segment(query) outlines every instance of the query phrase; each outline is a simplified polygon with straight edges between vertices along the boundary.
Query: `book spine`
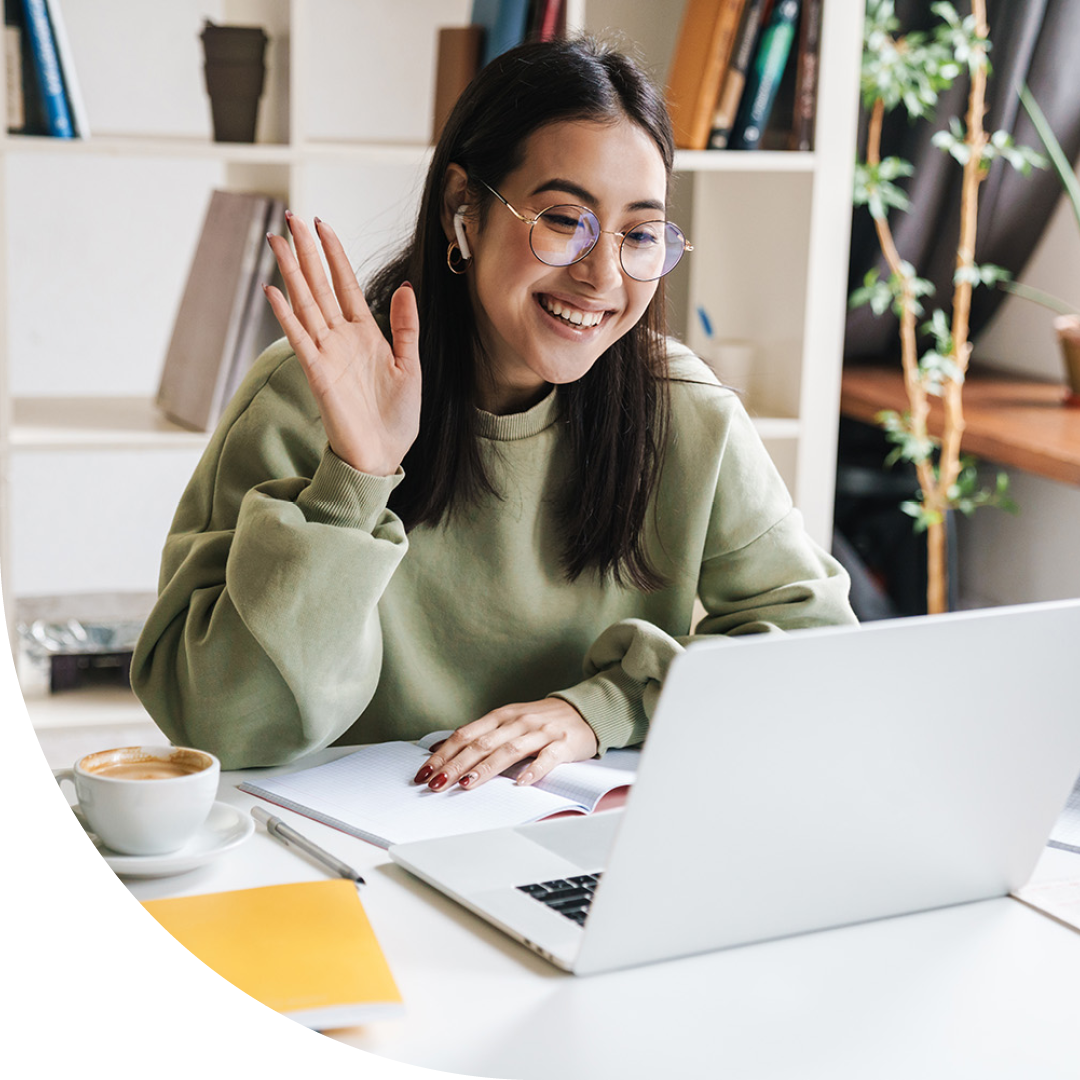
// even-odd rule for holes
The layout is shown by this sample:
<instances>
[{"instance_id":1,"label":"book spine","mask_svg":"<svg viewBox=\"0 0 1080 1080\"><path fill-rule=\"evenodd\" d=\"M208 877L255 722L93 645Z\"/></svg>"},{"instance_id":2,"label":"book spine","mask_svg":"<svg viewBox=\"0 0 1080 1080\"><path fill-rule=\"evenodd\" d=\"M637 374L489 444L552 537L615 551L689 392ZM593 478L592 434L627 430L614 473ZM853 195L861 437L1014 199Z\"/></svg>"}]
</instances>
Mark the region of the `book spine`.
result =
<instances>
[{"instance_id":1,"label":"book spine","mask_svg":"<svg viewBox=\"0 0 1080 1080\"><path fill-rule=\"evenodd\" d=\"M89 138L90 132L84 101L76 74L73 58L60 6L60 0L46 0L49 19L57 51L66 98L69 106L75 137L83 139Z\"/></svg>"},{"instance_id":2,"label":"book spine","mask_svg":"<svg viewBox=\"0 0 1080 1080\"><path fill-rule=\"evenodd\" d=\"M797 63L794 127L790 149L804 151L813 150L817 89L819 69L821 16L822 0L804 0L801 20L800 39Z\"/></svg>"},{"instance_id":3,"label":"book spine","mask_svg":"<svg viewBox=\"0 0 1080 1080\"><path fill-rule=\"evenodd\" d=\"M431 143L437 142L447 119L461 94L479 71L484 38L483 28L478 25L439 28L438 34L437 55Z\"/></svg>"},{"instance_id":4,"label":"book spine","mask_svg":"<svg viewBox=\"0 0 1080 1080\"><path fill-rule=\"evenodd\" d=\"M522 42L525 36L529 11L529 0L500 0L494 28L487 36L483 63L489 63L498 56Z\"/></svg>"},{"instance_id":5,"label":"book spine","mask_svg":"<svg viewBox=\"0 0 1080 1080\"><path fill-rule=\"evenodd\" d=\"M536 34L537 40L544 41L552 40L559 35L559 27L560 15L564 0L542 0Z\"/></svg>"},{"instance_id":6,"label":"book spine","mask_svg":"<svg viewBox=\"0 0 1080 1080\"><path fill-rule=\"evenodd\" d=\"M748 81L730 143L733 149L757 149L766 125L791 51L800 4L800 0L779 0L764 32L754 62L752 75Z\"/></svg>"},{"instance_id":7,"label":"book spine","mask_svg":"<svg viewBox=\"0 0 1080 1080\"><path fill-rule=\"evenodd\" d=\"M772 0L748 0L732 54L731 62L726 73L713 118L708 145L709 149L726 149L746 83L746 76L754 55L755 46L763 23L768 13Z\"/></svg>"},{"instance_id":8,"label":"book spine","mask_svg":"<svg viewBox=\"0 0 1080 1080\"><path fill-rule=\"evenodd\" d=\"M667 98L677 147L698 150L707 148L714 112L734 47L736 34L746 0L690 0L684 12L668 81Z\"/></svg>"},{"instance_id":9,"label":"book spine","mask_svg":"<svg viewBox=\"0 0 1080 1080\"><path fill-rule=\"evenodd\" d=\"M32 46L37 79L46 111L49 134L61 138L74 138L74 130L68 105L64 90L59 59L49 22L45 0L23 0L27 30Z\"/></svg>"},{"instance_id":10,"label":"book spine","mask_svg":"<svg viewBox=\"0 0 1080 1080\"><path fill-rule=\"evenodd\" d=\"M4 26L4 37L6 84L6 127L9 132L19 131L25 126L26 120L22 81L23 77L21 59L21 37L19 27Z\"/></svg>"}]
</instances>

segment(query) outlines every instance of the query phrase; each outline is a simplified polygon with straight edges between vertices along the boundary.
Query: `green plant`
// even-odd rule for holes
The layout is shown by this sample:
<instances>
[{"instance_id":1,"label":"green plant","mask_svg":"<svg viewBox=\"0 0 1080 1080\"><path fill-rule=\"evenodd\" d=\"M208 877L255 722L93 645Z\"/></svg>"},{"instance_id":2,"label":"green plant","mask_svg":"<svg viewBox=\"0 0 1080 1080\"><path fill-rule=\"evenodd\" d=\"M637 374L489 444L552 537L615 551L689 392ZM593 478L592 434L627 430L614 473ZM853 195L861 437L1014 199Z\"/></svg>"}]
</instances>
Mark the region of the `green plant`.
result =
<instances>
[{"instance_id":1,"label":"green plant","mask_svg":"<svg viewBox=\"0 0 1080 1080\"><path fill-rule=\"evenodd\" d=\"M963 429L962 388L970 357L969 324L972 289L996 284L1010 277L1008 270L989 264L976 265L974 255L978 218L978 187L997 157L1026 174L1042 160L1032 150L1017 146L1007 131L988 133L983 126L990 45L984 0L973 0L970 14L962 18L950 2L931 3L931 11L940 20L931 31L900 34L893 0L868 0L861 82L862 100L869 114L866 159L856 165L854 203L868 207L889 272L888 279L871 270L850 299L851 307L868 304L876 315L892 309L900 320L901 361L909 407L904 413L884 412L877 417L893 447L888 461L905 460L914 464L920 490L918 498L902 505L927 535L928 570L927 609L934 614L947 608L947 535L944 522L949 509L969 514L982 505L1014 510L1004 473L989 489L980 488L974 463L959 453ZM935 290L898 251L888 219L890 212L909 210L909 199L898 182L914 174L914 165L898 157L880 157L884 114L902 107L911 121L931 119L941 93L966 69L971 77L965 120L955 117L932 137L933 144L952 156L963 169L960 228L950 314L938 307L927 317L923 302ZM928 426L931 396L942 399L944 432L939 440L931 435ZM919 332L930 342L920 357Z\"/></svg>"}]
</instances>

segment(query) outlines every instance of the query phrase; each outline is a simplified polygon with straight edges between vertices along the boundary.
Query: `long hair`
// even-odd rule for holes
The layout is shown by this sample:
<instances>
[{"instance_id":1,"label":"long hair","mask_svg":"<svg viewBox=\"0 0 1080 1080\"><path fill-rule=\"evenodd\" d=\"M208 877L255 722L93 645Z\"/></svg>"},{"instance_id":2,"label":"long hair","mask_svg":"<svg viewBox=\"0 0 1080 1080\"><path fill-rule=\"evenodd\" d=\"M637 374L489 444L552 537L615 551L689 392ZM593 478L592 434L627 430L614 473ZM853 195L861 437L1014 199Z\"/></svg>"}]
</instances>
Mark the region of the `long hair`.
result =
<instances>
[{"instance_id":1,"label":"long hair","mask_svg":"<svg viewBox=\"0 0 1080 1080\"><path fill-rule=\"evenodd\" d=\"M584 120L609 123L628 118L655 140L670 180L675 150L670 122L660 93L637 65L620 53L588 39L525 43L488 64L465 90L445 124L427 174L415 232L400 254L373 276L366 291L374 311L386 313L394 290L407 280L415 287L420 313L420 353L423 386L419 435L403 461L405 476L389 502L408 530L422 523L435 525L483 493L499 496L484 464L476 431L477 364L481 351L465 278L448 272L441 212L447 166L455 162L469 174L469 198L483 226L494 198L478 179L495 187L524 160L525 141L535 131L552 122ZM669 403L665 345L666 318L663 279L640 322L600 356L586 375L557 389L574 465L558 514L564 544L561 563L569 581L589 570L649 592L665 582L648 560L643 537L647 510L660 473L668 423Z\"/></svg>"}]
</instances>

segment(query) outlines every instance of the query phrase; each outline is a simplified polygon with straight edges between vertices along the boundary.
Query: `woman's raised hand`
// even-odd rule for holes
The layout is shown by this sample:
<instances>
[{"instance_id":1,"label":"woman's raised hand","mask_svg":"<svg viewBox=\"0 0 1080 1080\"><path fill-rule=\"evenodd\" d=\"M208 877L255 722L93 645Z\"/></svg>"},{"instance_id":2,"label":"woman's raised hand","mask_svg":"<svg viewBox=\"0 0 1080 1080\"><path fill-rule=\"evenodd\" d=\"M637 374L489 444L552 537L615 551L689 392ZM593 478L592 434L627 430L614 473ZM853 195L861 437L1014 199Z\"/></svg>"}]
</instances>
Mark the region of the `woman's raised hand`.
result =
<instances>
[{"instance_id":1,"label":"woman's raised hand","mask_svg":"<svg viewBox=\"0 0 1080 1080\"><path fill-rule=\"evenodd\" d=\"M298 358L317 401L332 452L358 471L379 476L393 475L419 432L421 373L418 351L419 319L415 295L410 285L401 286L392 297L389 313L393 347L386 339L370 311L338 237L328 225L315 218L315 228L330 270L332 289L324 272L315 236L298 216L287 214L296 254L283 236L267 235L290 298L274 286L265 286L266 297Z\"/></svg>"}]
</instances>

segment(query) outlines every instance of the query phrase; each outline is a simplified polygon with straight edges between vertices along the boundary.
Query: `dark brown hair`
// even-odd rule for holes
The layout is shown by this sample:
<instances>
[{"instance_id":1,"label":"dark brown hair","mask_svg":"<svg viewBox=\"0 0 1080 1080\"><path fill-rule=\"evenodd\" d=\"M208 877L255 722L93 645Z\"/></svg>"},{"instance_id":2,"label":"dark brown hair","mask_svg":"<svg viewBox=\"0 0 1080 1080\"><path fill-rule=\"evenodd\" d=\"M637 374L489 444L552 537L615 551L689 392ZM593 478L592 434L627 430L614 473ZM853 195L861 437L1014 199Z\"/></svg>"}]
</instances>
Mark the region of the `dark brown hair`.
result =
<instances>
[{"instance_id":1,"label":"dark brown hair","mask_svg":"<svg viewBox=\"0 0 1080 1080\"><path fill-rule=\"evenodd\" d=\"M448 166L455 162L469 174L469 199L483 222L494 198L478 180L496 186L523 161L525 140L542 126L561 121L582 120L611 123L628 118L654 139L670 178L675 151L670 123L661 95L645 73L628 57L589 38L522 44L488 64L463 93L444 126L427 175L415 231L404 250L370 280L366 294L375 312L387 313L393 291L408 279L415 287L420 311L420 353L423 383L420 432L402 463L406 475L389 502L407 528L439 522L482 493L498 494L483 462L476 432L477 364L481 351L464 276L449 273L440 212ZM639 323L604 352L583 378L557 388L574 464L558 513L565 542L562 563L570 581L591 569L620 583L651 591L664 583L647 558L643 535L646 515L661 468L669 413L663 279Z\"/></svg>"}]
</instances>

